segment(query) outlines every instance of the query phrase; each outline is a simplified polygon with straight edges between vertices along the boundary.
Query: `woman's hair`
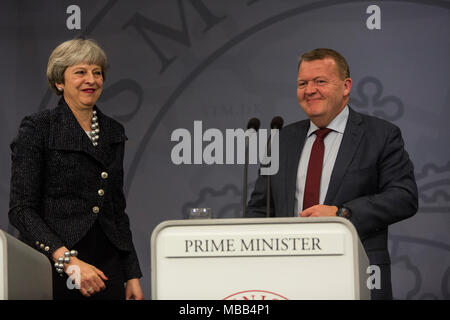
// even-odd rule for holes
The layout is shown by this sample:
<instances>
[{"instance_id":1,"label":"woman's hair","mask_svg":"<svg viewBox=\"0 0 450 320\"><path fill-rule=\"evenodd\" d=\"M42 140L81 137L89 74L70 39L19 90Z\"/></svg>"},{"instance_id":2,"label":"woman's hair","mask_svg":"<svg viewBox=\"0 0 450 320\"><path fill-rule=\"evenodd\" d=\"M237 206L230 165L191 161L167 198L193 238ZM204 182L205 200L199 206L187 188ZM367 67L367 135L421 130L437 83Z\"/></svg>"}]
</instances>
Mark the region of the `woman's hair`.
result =
<instances>
[{"instance_id":1,"label":"woman's hair","mask_svg":"<svg viewBox=\"0 0 450 320\"><path fill-rule=\"evenodd\" d=\"M49 58L47 69L47 79L50 87L58 96L63 93L56 88L56 83L64 83L64 73L67 67L70 67L81 63L94 64L101 67L103 79L105 79L107 64L107 59L105 53L95 41L91 39L74 39L63 42L54 49Z\"/></svg>"}]
</instances>

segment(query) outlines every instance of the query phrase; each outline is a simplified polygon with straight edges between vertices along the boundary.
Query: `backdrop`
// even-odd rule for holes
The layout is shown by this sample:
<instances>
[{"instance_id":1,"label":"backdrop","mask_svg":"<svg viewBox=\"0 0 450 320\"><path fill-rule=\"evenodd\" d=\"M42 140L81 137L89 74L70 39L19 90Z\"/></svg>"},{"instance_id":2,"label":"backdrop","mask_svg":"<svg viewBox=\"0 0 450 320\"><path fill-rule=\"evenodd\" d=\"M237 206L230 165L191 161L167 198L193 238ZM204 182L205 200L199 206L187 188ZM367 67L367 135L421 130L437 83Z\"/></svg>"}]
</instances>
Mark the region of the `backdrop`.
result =
<instances>
[{"instance_id":1,"label":"backdrop","mask_svg":"<svg viewBox=\"0 0 450 320\"><path fill-rule=\"evenodd\" d=\"M48 89L45 73L49 53L61 42L82 35L96 39L107 52L110 67L99 107L124 125L128 137L125 162L125 189L134 240L144 275L142 283L146 298L150 298L150 235L155 226L164 220L185 218L189 207L211 207L215 218L228 218L241 216L242 165L174 165L170 154L176 143L171 141L171 133L180 127L193 132L194 120L202 120L203 129L244 128L251 117L261 118L263 128L267 128L273 116L281 115L287 124L306 118L296 101L297 62L300 54L318 47L331 47L342 53L349 62L354 83L350 103L355 110L386 119L401 127L408 152L414 163L420 198L420 207L417 216L391 226L389 245L391 255L394 298L399 299L450 299L450 153L449 142L450 98L449 86L450 64L450 1L429 0L367 1L239 0L217 1L195 0L126 1L108 0L92 1L0 1L1 64L0 153L0 228L14 235L18 232L8 224L10 168L10 143L17 133L19 123L25 115L56 106L57 97ZM249 180L250 190L256 179L257 169L255 165L250 167Z\"/></svg>"}]
</instances>

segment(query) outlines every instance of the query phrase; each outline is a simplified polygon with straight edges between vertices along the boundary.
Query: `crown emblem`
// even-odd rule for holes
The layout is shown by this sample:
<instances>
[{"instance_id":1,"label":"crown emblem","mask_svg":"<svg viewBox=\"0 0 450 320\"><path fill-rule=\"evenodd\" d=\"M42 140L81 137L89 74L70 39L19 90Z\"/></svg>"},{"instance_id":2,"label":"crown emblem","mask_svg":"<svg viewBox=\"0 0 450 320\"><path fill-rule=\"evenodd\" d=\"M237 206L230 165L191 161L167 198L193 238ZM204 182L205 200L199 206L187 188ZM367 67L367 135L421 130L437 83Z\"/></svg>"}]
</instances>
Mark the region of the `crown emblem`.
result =
<instances>
[{"instance_id":1,"label":"crown emblem","mask_svg":"<svg viewBox=\"0 0 450 320\"><path fill-rule=\"evenodd\" d=\"M383 97L383 86L380 80L374 77L369 76L362 79L358 84L356 90L359 97L350 96L349 103L358 107L358 111L365 114L369 114L389 121L395 121L402 117L404 113L404 106L401 100L397 97L392 95Z\"/></svg>"},{"instance_id":2,"label":"crown emblem","mask_svg":"<svg viewBox=\"0 0 450 320\"><path fill-rule=\"evenodd\" d=\"M422 171L416 174L416 179L418 183L419 195L419 207L421 212L450 212L450 161L442 167L432 163L425 164L422 169Z\"/></svg>"}]
</instances>

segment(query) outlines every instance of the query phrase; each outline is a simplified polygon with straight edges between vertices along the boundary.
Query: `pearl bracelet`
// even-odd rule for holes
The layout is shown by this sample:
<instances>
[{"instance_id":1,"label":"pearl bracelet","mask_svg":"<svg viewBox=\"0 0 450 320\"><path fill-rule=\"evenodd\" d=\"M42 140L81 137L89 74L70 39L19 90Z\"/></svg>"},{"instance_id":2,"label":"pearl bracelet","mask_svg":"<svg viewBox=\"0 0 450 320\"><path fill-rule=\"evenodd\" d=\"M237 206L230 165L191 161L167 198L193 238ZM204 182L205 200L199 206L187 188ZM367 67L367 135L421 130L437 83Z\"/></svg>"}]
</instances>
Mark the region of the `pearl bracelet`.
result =
<instances>
[{"instance_id":1,"label":"pearl bracelet","mask_svg":"<svg viewBox=\"0 0 450 320\"><path fill-rule=\"evenodd\" d=\"M62 273L64 272L64 264L69 264L70 262L70 257L76 257L78 254L79 253L75 250L70 250L72 251L67 251L64 253L64 257L59 257L55 263L54 265L56 269L56 270L62 277Z\"/></svg>"}]
</instances>

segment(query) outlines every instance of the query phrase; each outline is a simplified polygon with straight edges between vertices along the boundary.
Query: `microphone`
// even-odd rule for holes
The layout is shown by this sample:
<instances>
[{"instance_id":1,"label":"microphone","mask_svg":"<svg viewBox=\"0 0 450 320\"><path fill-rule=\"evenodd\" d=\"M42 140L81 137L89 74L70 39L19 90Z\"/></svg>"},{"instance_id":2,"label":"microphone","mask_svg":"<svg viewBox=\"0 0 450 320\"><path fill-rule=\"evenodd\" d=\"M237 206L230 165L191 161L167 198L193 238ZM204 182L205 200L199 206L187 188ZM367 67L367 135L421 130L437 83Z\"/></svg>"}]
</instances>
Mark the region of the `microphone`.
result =
<instances>
[{"instance_id":1,"label":"microphone","mask_svg":"<svg viewBox=\"0 0 450 320\"><path fill-rule=\"evenodd\" d=\"M246 134L245 139L245 157L244 170L243 191L243 197L242 201L243 211L243 216L245 219L246 215L247 198L248 184L248 175L249 153L249 138ZM251 118L248 122L247 126L247 130L253 129L255 132L259 130L260 126L260 120L256 118Z\"/></svg>"},{"instance_id":2,"label":"microphone","mask_svg":"<svg viewBox=\"0 0 450 320\"><path fill-rule=\"evenodd\" d=\"M283 128L284 121L282 117L278 116L277 116L273 118L271 122L271 129L276 129L281 130L282 126Z\"/></svg>"},{"instance_id":3,"label":"microphone","mask_svg":"<svg viewBox=\"0 0 450 320\"><path fill-rule=\"evenodd\" d=\"M255 129L253 130L258 131L260 127L260 120L257 118L254 118L250 119L247 125L247 129Z\"/></svg>"},{"instance_id":4,"label":"microphone","mask_svg":"<svg viewBox=\"0 0 450 320\"><path fill-rule=\"evenodd\" d=\"M266 217L270 217L270 175L267 175L266 186ZM283 118L279 116L277 116L272 119L271 124L271 129L276 129L281 130L283 126L284 122ZM271 154L271 138L272 136L269 137L268 146L268 150L267 155Z\"/></svg>"}]
</instances>

